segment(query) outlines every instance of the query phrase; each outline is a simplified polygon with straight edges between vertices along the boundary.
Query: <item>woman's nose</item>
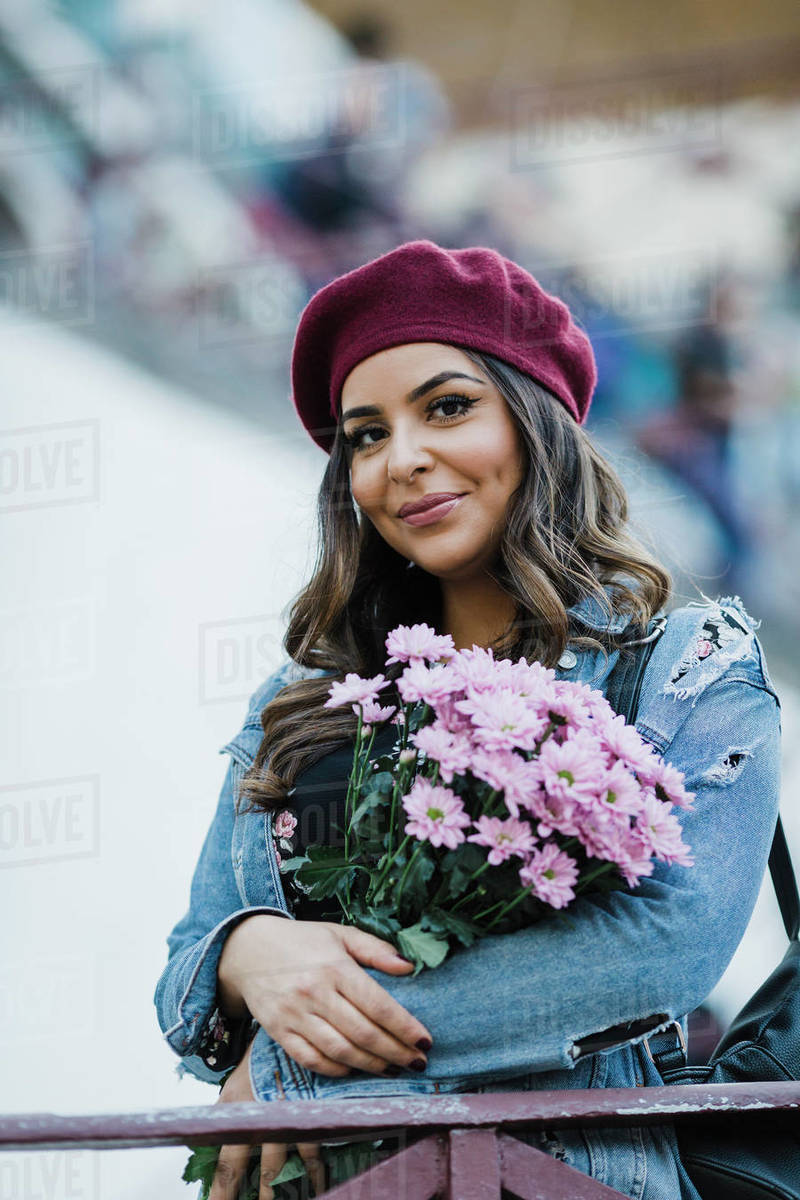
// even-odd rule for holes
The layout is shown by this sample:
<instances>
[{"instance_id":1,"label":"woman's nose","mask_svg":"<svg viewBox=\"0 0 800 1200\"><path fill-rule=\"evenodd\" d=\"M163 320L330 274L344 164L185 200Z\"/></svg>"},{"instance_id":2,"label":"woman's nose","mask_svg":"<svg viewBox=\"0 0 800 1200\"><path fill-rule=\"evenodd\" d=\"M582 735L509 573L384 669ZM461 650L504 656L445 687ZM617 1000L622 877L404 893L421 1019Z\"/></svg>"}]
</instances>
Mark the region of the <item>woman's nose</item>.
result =
<instances>
[{"instance_id":1,"label":"woman's nose","mask_svg":"<svg viewBox=\"0 0 800 1200\"><path fill-rule=\"evenodd\" d=\"M411 479L416 470L430 468L433 462L433 457L429 449L426 449L421 439L412 433L394 432L391 437L387 465L388 477L396 482L406 482Z\"/></svg>"}]
</instances>

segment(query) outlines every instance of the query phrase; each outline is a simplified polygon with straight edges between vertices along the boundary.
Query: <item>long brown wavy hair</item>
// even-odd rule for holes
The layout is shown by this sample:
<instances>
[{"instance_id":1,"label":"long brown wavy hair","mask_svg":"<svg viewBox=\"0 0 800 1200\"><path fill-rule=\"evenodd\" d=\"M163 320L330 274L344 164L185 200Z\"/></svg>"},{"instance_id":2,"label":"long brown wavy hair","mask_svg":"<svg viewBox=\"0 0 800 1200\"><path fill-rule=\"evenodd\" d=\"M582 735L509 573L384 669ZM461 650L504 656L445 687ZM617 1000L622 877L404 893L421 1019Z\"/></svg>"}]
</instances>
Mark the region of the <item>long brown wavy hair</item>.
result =
<instances>
[{"instance_id":1,"label":"long brown wavy hair","mask_svg":"<svg viewBox=\"0 0 800 1200\"><path fill-rule=\"evenodd\" d=\"M620 478L561 402L521 370L491 355L463 349L503 394L527 448L527 466L523 480L510 499L506 524L497 559L489 574L515 600L516 617L493 647L496 656L555 665L568 644L607 652L620 647L622 640L607 632L595 637L577 633L566 610L586 596L594 596L608 614L628 613L634 629L642 629L671 596L671 575L628 530L628 500ZM401 703L393 683L404 666L385 667L385 637L395 625L425 622L441 632L441 594L438 579L398 554L357 509L350 488L350 456L339 425L318 496L318 551L313 576L291 605L283 647L296 664L333 671L331 676L296 680L285 685L261 713L263 736L256 758L243 780L239 795L252 810L271 811L283 806L298 774L342 743L356 739L357 719L350 708L324 709L331 681L353 671L368 677L382 673L393 682L380 693L382 704Z\"/></svg>"}]
</instances>

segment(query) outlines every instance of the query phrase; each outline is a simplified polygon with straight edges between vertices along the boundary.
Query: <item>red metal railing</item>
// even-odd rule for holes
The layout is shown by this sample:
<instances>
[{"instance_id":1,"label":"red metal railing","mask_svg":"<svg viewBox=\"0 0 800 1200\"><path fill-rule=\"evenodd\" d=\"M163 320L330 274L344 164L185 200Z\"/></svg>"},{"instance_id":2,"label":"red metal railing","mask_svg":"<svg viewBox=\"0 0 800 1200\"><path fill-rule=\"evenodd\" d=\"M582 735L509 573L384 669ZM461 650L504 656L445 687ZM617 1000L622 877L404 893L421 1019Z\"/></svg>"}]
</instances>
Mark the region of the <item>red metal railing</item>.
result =
<instances>
[{"instance_id":1,"label":"red metal railing","mask_svg":"<svg viewBox=\"0 0 800 1200\"><path fill-rule=\"evenodd\" d=\"M751 1132L781 1113L800 1119L800 1082L754 1084L671 1086L641 1089L604 1089L357 1099L339 1102L316 1101L224 1104L124 1114L69 1115L37 1113L0 1116L0 1150L109 1149L272 1142L287 1143L374 1137L401 1129L417 1141L353 1179L325 1192L325 1200L500 1200L501 1188L520 1200L623 1200L621 1194L511 1135L514 1131L558 1128L630 1126L676 1122L735 1121Z\"/></svg>"}]
</instances>

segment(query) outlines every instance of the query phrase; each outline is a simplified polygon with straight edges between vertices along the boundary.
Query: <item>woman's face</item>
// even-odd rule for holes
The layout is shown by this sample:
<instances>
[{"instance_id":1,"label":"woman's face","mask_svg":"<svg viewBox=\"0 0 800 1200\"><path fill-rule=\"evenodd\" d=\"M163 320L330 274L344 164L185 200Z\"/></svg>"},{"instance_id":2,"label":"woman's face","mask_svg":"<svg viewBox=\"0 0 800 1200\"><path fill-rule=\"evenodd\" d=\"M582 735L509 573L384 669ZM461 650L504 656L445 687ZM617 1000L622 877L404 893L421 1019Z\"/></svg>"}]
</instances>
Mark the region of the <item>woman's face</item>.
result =
<instances>
[{"instance_id":1,"label":"woman's face","mask_svg":"<svg viewBox=\"0 0 800 1200\"><path fill-rule=\"evenodd\" d=\"M468 579L493 563L500 543L510 499L524 476L524 445L504 397L468 356L455 347L435 342L418 342L385 349L361 361L345 378L341 402L343 431L351 447L350 485L355 502L388 544L405 557L440 579ZM401 506L440 493L455 494L461 498L431 511L429 524L400 517Z\"/></svg>"}]
</instances>

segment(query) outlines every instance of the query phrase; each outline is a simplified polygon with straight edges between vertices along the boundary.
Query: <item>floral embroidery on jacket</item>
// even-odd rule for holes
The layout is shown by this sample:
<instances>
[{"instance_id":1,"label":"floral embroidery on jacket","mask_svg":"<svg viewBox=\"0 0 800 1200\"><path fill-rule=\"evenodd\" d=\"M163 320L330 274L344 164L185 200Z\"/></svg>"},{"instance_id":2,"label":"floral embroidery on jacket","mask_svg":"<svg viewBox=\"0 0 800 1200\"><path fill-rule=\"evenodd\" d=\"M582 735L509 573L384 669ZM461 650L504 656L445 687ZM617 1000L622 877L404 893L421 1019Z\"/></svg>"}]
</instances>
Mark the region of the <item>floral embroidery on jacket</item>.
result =
<instances>
[{"instance_id":1,"label":"floral embroidery on jacket","mask_svg":"<svg viewBox=\"0 0 800 1200\"><path fill-rule=\"evenodd\" d=\"M216 1008L211 1015L203 1030L197 1053L209 1067L216 1068L224 1050L231 1044L231 1031L226 1017Z\"/></svg>"},{"instance_id":2,"label":"floral embroidery on jacket","mask_svg":"<svg viewBox=\"0 0 800 1200\"><path fill-rule=\"evenodd\" d=\"M294 836L297 825L297 818L289 809L283 809L274 816L272 824L274 853L282 878L284 894L291 911L293 908L293 889L296 896L296 890L291 887L293 876L285 872L285 864L280 850L290 855L294 853L295 844Z\"/></svg>"}]
</instances>

